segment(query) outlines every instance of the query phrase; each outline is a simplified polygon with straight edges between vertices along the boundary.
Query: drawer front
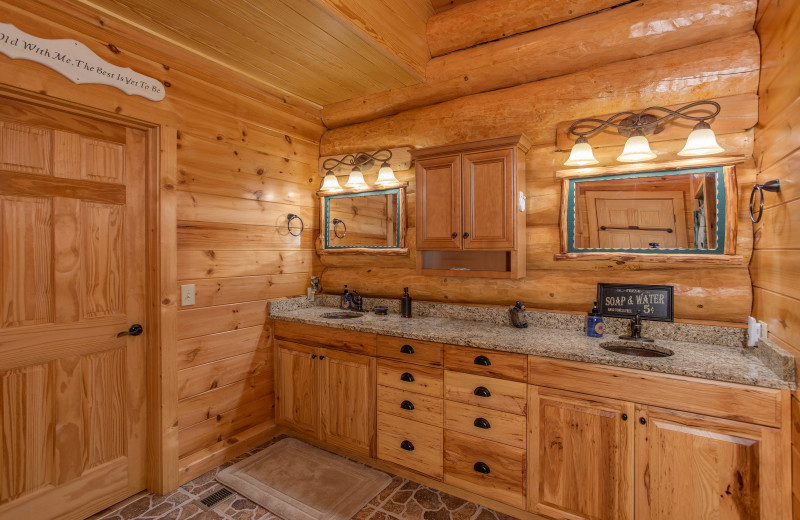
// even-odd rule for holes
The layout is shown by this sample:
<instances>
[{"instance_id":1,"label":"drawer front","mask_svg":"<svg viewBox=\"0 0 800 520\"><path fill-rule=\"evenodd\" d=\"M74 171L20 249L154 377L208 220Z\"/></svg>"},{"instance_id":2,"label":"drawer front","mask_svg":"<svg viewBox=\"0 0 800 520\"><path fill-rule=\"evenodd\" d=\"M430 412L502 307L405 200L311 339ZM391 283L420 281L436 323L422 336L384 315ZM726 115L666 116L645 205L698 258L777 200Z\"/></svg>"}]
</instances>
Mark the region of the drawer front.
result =
<instances>
[{"instance_id":1,"label":"drawer front","mask_svg":"<svg viewBox=\"0 0 800 520\"><path fill-rule=\"evenodd\" d=\"M445 428L496 442L524 449L526 445L526 416L509 413L451 401L445 401Z\"/></svg>"},{"instance_id":2,"label":"drawer front","mask_svg":"<svg viewBox=\"0 0 800 520\"><path fill-rule=\"evenodd\" d=\"M527 355L483 349L449 345L444 345L444 363L445 369L485 376L524 382L527 382Z\"/></svg>"},{"instance_id":3,"label":"drawer front","mask_svg":"<svg viewBox=\"0 0 800 520\"><path fill-rule=\"evenodd\" d=\"M398 464L440 480L443 478L443 429L383 413L378 413L377 455L379 459Z\"/></svg>"},{"instance_id":4,"label":"drawer front","mask_svg":"<svg viewBox=\"0 0 800 520\"><path fill-rule=\"evenodd\" d=\"M526 454L524 450L502 444L490 442L464 434L445 430L445 443L446 447L444 456L445 474L445 482L486 497L494 499L521 509L525 509L525 478Z\"/></svg>"},{"instance_id":5,"label":"drawer front","mask_svg":"<svg viewBox=\"0 0 800 520\"><path fill-rule=\"evenodd\" d=\"M378 336L377 341L377 355L380 357L388 358L410 363L425 365L436 367L441 367L443 360L443 345L439 343L435 343L388 336Z\"/></svg>"},{"instance_id":6,"label":"drawer front","mask_svg":"<svg viewBox=\"0 0 800 520\"><path fill-rule=\"evenodd\" d=\"M376 334L334 328L300 323L275 320L274 334L277 339L282 339L314 346L331 347L351 352L375 356L376 350Z\"/></svg>"},{"instance_id":7,"label":"drawer front","mask_svg":"<svg viewBox=\"0 0 800 520\"><path fill-rule=\"evenodd\" d=\"M520 382L504 380L476 375L450 371L445 370L444 374L445 384L445 398L450 400L473 405L520 415L525 415L527 408L526 384Z\"/></svg>"},{"instance_id":8,"label":"drawer front","mask_svg":"<svg viewBox=\"0 0 800 520\"><path fill-rule=\"evenodd\" d=\"M377 386L377 405L378 411L440 427L443 423L443 400L440 398L384 386Z\"/></svg>"},{"instance_id":9,"label":"drawer front","mask_svg":"<svg viewBox=\"0 0 800 520\"><path fill-rule=\"evenodd\" d=\"M443 369L379 359L377 381L379 385L395 388L436 397L443 397Z\"/></svg>"}]
</instances>

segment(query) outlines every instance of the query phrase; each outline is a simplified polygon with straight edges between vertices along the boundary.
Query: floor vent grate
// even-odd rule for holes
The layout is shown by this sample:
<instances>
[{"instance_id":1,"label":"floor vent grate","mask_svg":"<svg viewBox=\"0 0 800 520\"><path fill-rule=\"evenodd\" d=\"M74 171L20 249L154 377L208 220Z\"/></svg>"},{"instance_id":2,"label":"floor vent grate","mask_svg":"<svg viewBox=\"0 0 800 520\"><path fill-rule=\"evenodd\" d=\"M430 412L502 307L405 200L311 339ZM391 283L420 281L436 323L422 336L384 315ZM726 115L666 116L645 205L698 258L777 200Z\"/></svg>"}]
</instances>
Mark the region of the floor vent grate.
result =
<instances>
[{"instance_id":1,"label":"floor vent grate","mask_svg":"<svg viewBox=\"0 0 800 520\"><path fill-rule=\"evenodd\" d=\"M225 488L221 488L208 496L199 501L201 504L210 509L222 501L234 494L231 491Z\"/></svg>"}]
</instances>

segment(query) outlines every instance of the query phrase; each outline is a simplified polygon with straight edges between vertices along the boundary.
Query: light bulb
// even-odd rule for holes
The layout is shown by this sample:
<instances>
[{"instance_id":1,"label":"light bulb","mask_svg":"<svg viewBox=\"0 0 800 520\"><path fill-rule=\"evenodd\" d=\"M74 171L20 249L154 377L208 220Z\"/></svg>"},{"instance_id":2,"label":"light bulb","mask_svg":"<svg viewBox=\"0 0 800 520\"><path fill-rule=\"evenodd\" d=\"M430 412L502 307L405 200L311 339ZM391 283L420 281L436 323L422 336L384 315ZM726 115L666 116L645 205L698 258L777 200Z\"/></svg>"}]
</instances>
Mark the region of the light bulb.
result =
<instances>
[{"instance_id":1,"label":"light bulb","mask_svg":"<svg viewBox=\"0 0 800 520\"><path fill-rule=\"evenodd\" d=\"M388 162L384 162L381 166L378 173L378 177L375 183L377 185L383 185L394 184L398 182L398 179L396 178L392 169L389 165Z\"/></svg>"},{"instance_id":2,"label":"light bulb","mask_svg":"<svg viewBox=\"0 0 800 520\"><path fill-rule=\"evenodd\" d=\"M701 156L717 154L726 151L717 143L715 135L709 124L704 121L700 121L694 128L690 134L684 147L678 154L680 156Z\"/></svg>"},{"instance_id":3,"label":"light bulb","mask_svg":"<svg viewBox=\"0 0 800 520\"><path fill-rule=\"evenodd\" d=\"M328 170L324 178L320 191L336 191L342 189L336 177L331 170Z\"/></svg>"},{"instance_id":4,"label":"light bulb","mask_svg":"<svg viewBox=\"0 0 800 520\"><path fill-rule=\"evenodd\" d=\"M354 166L348 178L346 185L346 187L356 189L361 189L369 187L364 180L363 175L358 166Z\"/></svg>"},{"instance_id":5,"label":"light bulb","mask_svg":"<svg viewBox=\"0 0 800 520\"><path fill-rule=\"evenodd\" d=\"M646 138L640 130L635 130L626 142L623 151L621 155L617 157L617 161L630 163L647 161L656 158L656 154L650 149L649 143Z\"/></svg>"},{"instance_id":6,"label":"light bulb","mask_svg":"<svg viewBox=\"0 0 800 520\"><path fill-rule=\"evenodd\" d=\"M588 166L598 164L599 162L594 156L591 148L586 137L581 136L577 139L568 159L564 164L567 166Z\"/></svg>"}]
</instances>

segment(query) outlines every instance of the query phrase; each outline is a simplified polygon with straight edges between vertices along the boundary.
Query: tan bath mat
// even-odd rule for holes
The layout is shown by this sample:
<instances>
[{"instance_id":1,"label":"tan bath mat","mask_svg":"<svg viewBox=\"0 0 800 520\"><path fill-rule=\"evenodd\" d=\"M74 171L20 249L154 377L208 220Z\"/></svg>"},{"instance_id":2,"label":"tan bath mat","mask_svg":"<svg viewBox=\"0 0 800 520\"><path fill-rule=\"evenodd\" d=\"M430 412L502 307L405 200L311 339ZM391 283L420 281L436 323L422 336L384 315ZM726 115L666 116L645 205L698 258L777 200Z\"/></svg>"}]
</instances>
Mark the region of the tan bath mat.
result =
<instances>
[{"instance_id":1,"label":"tan bath mat","mask_svg":"<svg viewBox=\"0 0 800 520\"><path fill-rule=\"evenodd\" d=\"M286 520L348 520L390 483L391 477L387 474L324 451L293 438L285 438L260 452L220 472L216 477L218 481Z\"/></svg>"}]
</instances>

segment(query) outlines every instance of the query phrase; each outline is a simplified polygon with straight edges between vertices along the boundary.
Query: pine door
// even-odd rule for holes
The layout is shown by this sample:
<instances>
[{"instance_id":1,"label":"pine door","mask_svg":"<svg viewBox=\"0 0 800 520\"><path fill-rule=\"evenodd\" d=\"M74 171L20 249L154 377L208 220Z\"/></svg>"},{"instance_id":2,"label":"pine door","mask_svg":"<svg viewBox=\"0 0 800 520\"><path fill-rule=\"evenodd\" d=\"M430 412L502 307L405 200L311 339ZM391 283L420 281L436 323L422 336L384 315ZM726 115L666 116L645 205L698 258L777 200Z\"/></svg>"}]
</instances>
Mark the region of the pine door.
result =
<instances>
[{"instance_id":1,"label":"pine door","mask_svg":"<svg viewBox=\"0 0 800 520\"><path fill-rule=\"evenodd\" d=\"M277 341L277 350L276 417L278 423L285 425L310 434L316 437L319 432L319 397L318 393L319 349L314 347L282 341Z\"/></svg>"},{"instance_id":2,"label":"pine door","mask_svg":"<svg viewBox=\"0 0 800 520\"><path fill-rule=\"evenodd\" d=\"M417 162L416 179L416 194L417 250L443 250L462 249L462 192L460 155L453 155L420 160Z\"/></svg>"},{"instance_id":3,"label":"pine door","mask_svg":"<svg viewBox=\"0 0 800 520\"><path fill-rule=\"evenodd\" d=\"M463 249L508 250L514 248L515 194L514 177L513 150L510 148L465 154L462 161L463 195Z\"/></svg>"},{"instance_id":4,"label":"pine door","mask_svg":"<svg viewBox=\"0 0 800 520\"><path fill-rule=\"evenodd\" d=\"M145 334L117 336L136 323L145 327L145 216L146 136L145 132L10 100L0 99L0 520L83 518L145 488L146 440Z\"/></svg>"}]
</instances>

